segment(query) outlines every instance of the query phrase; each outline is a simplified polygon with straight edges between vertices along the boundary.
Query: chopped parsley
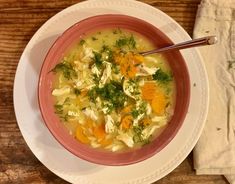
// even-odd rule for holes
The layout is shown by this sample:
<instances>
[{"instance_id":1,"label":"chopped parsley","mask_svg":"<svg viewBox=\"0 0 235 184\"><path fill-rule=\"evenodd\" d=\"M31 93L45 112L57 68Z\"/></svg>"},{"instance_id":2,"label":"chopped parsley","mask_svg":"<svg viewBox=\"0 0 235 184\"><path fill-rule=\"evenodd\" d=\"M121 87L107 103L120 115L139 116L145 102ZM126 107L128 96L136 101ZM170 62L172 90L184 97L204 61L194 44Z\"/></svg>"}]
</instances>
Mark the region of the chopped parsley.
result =
<instances>
[{"instance_id":1,"label":"chopped parsley","mask_svg":"<svg viewBox=\"0 0 235 184\"><path fill-rule=\"evenodd\" d=\"M130 49L135 49L136 47L136 42L133 35L129 36L131 37L127 37L125 36L117 40L116 41L115 46L119 48L121 48L125 46L126 46Z\"/></svg>"},{"instance_id":2,"label":"chopped parsley","mask_svg":"<svg viewBox=\"0 0 235 184\"><path fill-rule=\"evenodd\" d=\"M151 135L149 138L145 139L144 139L142 135L143 135L142 132L144 130L144 126L143 125L139 125L137 126L133 126L134 135L133 140L135 143L141 143L143 145L150 143L150 141Z\"/></svg>"},{"instance_id":3,"label":"chopped parsley","mask_svg":"<svg viewBox=\"0 0 235 184\"><path fill-rule=\"evenodd\" d=\"M96 101L94 100L98 97L98 93L97 92L99 88L96 86L94 87L88 91L88 95L91 101L94 102Z\"/></svg>"},{"instance_id":4,"label":"chopped parsley","mask_svg":"<svg viewBox=\"0 0 235 184\"><path fill-rule=\"evenodd\" d=\"M95 74L92 75L93 79L93 80L97 86L99 84L100 78Z\"/></svg>"},{"instance_id":5,"label":"chopped parsley","mask_svg":"<svg viewBox=\"0 0 235 184\"><path fill-rule=\"evenodd\" d=\"M136 48L136 42L133 35L132 34L128 41L128 43L132 48Z\"/></svg>"},{"instance_id":6,"label":"chopped parsley","mask_svg":"<svg viewBox=\"0 0 235 184\"><path fill-rule=\"evenodd\" d=\"M232 69L235 68L235 60L230 60L228 61L229 65L228 63L228 69Z\"/></svg>"},{"instance_id":7,"label":"chopped parsley","mask_svg":"<svg viewBox=\"0 0 235 184\"><path fill-rule=\"evenodd\" d=\"M123 31L119 28L114 30L113 29L113 34L119 34L117 33L121 34L122 32Z\"/></svg>"},{"instance_id":8,"label":"chopped parsley","mask_svg":"<svg viewBox=\"0 0 235 184\"><path fill-rule=\"evenodd\" d=\"M93 51L94 57L93 56L93 61L94 61L96 66L99 68L101 68L103 62L102 57L102 55L100 53Z\"/></svg>"},{"instance_id":9,"label":"chopped parsley","mask_svg":"<svg viewBox=\"0 0 235 184\"><path fill-rule=\"evenodd\" d=\"M133 137L133 141L136 143L142 142L143 140L142 135L143 127L139 125L140 126L133 126L134 136Z\"/></svg>"},{"instance_id":10,"label":"chopped parsley","mask_svg":"<svg viewBox=\"0 0 235 184\"><path fill-rule=\"evenodd\" d=\"M60 116L60 118L64 120L66 123L69 119L69 115L67 114L63 116Z\"/></svg>"},{"instance_id":11,"label":"chopped parsley","mask_svg":"<svg viewBox=\"0 0 235 184\"><path fill-rule=\"evenodd\" d=\"M79 43L81 45L83 45L85 42L84 38L83 40L82 38Z\"/></svg>"},{"instance_id":12,"label":"chopped parsley","mask_svg":"<svg viewBox=\"0 0 235 184\"><path fill-rule=\"evenodd\" d=\"M80 90L76 88L74 88L74 92L76 96L80 95L81 94L81 90Z\"/></svg>"},{"instance_id":13,"label":"chopped parsley","mask_svg":"<svg viewBox=\"0 0 235 184\"><path fill-rule=\"evenodd\" d=\"M93 51L94 56L93 59L94 62L97 67L100 68L102 67L102 63L105 61L112 62L113 60L113 53L112 49L107 46L108 45L103 45L103 46L100 52Z\"/></svg>"},{"instance_id":14,"label":"chopped parsley","mask_svg":"<svg viewBox=\"0 0 235 184\"><path fill-rule=\"evenodd\" d=\"M131 115L134 116L132 117L136 119L138 117L139 113L139 111L135 109L133 111L132 109Z\"/></svg>"},{"instance_id":15,"label":"chopped parsley","mask_svg":"<svg viewBox=\"0 0 235 184\"><path fill-rule=\"evenodd\" d=\"M90 38L94 41L99 40L97 38L93 36L93 37Z\"/></svg>"},{"instance_id":16,"label":"chopped parsley","mask_svg":"<svg viewBox=\"0 0 235 184\"><path fill-rule=\"evenodd\" d=\"M103 60L105 60L109 62L113 62L113 53L112 49L108 46L107 45L103 45L101 51L99 51L103 54L102 55Z\"/></svg>"},{"instance_id":17,"label":"chopped parsley","mask_svg":"<svg viewBox=\"0 0 235 184\"><path fill-rule=\"evenodd\" d=\"M64 62L62 63L60 63L55 66L52 70L52 71L56 73L58 72L62 72L64 77L69 80L70 79L74 78L72 77L77 77L77 74L73 67L70 63Z\"/></svg>"},{"instance_id":18,"label":"chopped parsley","mask_svg":"<svg viewBox=\"0 0 235 184\"><path fill-rule=\"evenodd\" d=\"M104 103L106 104L102 104L103 109L104 108L105 108L109 109L107 110L107 114L110 114L114 109L114 105L109 103Z\"/></svg>"},{"instance_id":19,"label":"chopped parsley","mask_svg":"<svg viewBox=\"0 0 235 184\"><path fill-rule=\"evenodd\" d=\"M63 105L55 104L54 107L56 112L54 113L58 114L62 114L63 112Z\"/></svg>"},{"instance_id":20,"label":"chopped parsley","mask_svg":"<svg viewBox=\"0 0 235 184\"><path fill-rule=\"evenodd\" d=\"M91 100L94 101L99 96L101 99L106 101L110 103L108 104L112 104L114 109L121 108L124 106L124 103L127 99L127 97L123 91L121 83L113 81L111 81L111 82L104 85L104 87L100 88L96 86L89 90L88 94Z\"/></svg>"},{"instance_id":21,"label":"chopped parsley","mask_svg":"<svg viewBox=\"0 0 235 184\"><path fill-rule=\"evenodd\" d=\"M115 74L119 74L120 71L117 65L118 64L113 63L112 66L112 70L114 73Z\"/></svg>"},{"instance_id":22,"label":"chopped parsley","mask_svg":"<svg viewBox=\"0 0 235 184\"><path fill-rule=\"evenodd\" d=\"M168 83L166 82L172 81L172 76L171 75L166 73L167 72L163 72L163 71L161 68L155 72L156 73L152 75L153 79L163 83Z\"/></svg>"},{"instance_id":23,"label":"chopped parsley","mask_svg":"<svg viewBox=\"0 0 235 184\"><path fill-rule=\"evenodd\" d=\"M141 103L139 107L135 109L134 108L131 112L131 115L134 116L132 117L136 119L139 115L146 113L147 104L148 103L145 102Z\"/></svg>"},{"instance_id":24,"label":"chopped parsley","mask_svg":"<svg viewBox=\"0 0 235 184\"><path fill-rule=\"evenodd\" d=\"M129 92L133 95L139 95L140 93L140 91L138 83L138 79L131 79L129 80L128 81L128 87L133 89ZM128 66L127 71L129 67L130 66Z\"/></svg>"},{"instance_id":25,"label":"chopped parsley","mask_svg":"<svg viewBox=\"0 0 235 184\"><path fill-rule=\"evenodd\" d=\"M113 34L118 34L117 30L115 30L117 29L113 30Z\"/></svg>"},{"instance_id":26,"label":"chopped parsley","mask_svg":"<svg viewBox=\"0 0 235 184\"><path fill-rule=\"evenodd\" d=\"M120 48L127 45L128 43L128 39L126 38L121 38L116 41L116 46Z\"/></svg>"},{"instance_id":27,"label":"chopped parsley","mask_svg":"<svg viewBox=\"0 0 235 184\"><path fill-rule=\"evenodd\" d=\"M64 102L63 105L70 105L70 99L71 98L67 97Z\"/></svg>"}]
</instances>

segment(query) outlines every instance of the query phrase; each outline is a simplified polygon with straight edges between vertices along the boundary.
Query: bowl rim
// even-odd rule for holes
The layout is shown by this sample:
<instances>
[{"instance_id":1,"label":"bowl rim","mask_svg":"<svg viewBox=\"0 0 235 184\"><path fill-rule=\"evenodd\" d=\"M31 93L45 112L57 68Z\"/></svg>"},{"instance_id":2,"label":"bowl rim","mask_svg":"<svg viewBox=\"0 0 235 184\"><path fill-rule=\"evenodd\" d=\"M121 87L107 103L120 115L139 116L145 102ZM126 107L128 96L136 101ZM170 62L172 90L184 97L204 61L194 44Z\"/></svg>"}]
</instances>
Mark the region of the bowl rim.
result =
<instances>
[{"instance_id":1,"label":"bowl rim","mask_svg":"<svg viewBox=\"0 0 235 184\"><path fill-rule=\"evenodd\" d=\"M104 162L104 160L96 160L86 157L86 156L75 153L74 149L73 149L66 145L66 142L65 142L59 138L54 130L49 127L49 123L50 122L46 121L46 118L43 107L42 108L41 95L41 89L40 87L42 82L42 74L46 61L46 60L51 52L56 46L59 40L63 39L64 36L71 30L75 28L82 23L90 20L96 18L100 18L110 16L108 17L130 18L136 21L139 21L147 25L147 24L154 29L158 30L160 33L172 43L173 43L169 37L159 29L153 25L149 23L144 20L131 16L122 14L101 14L103 15L98 15L89 17L78 22L74 24L68 28L60 35L59 35L49 49L45 57L40 70L38 84L38 96L37 94L39 107L44 123L53 136L63 147L76 156L82 159L92 163L111 166L119 166L128 165L140 162L149 158L163 149L174 138L182 125L186 116L189 105L191 93L190 88L190 77L187 66L183 57L181 53L178 51L181 58L185 66L185 73L187 77L186 79L187 87L187 98L184 111L182 116L181 117L180 123L175 130L164 142L160 147L150 154L148 154L139 159L129 162L119 162L121 163L113 162ZM94 148L88 148L92 150L92 153L98 151ZM117 154L115 153L109 152L111 153L109 154Z\"/></svg>"}]
</instances>

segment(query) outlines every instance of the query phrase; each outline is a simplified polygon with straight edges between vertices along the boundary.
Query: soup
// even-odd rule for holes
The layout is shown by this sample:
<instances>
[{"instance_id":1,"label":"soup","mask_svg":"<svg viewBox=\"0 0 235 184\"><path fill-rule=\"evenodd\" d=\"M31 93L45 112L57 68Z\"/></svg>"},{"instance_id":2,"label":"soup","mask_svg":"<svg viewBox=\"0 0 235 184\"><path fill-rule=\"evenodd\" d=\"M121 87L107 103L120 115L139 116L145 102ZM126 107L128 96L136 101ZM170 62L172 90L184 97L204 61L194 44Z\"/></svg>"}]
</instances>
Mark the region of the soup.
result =
<instances>
[{"instance_id":1,"label":"soup","mask_svg":"<svg viewBox=\"0 0 235 184\"><path fill-rule=\"evenodd\" d=\"M175 82L170 68L166 60L163 55L157 54L149 56L140 56L139 52L153 49L154 47L151 42L137 33L122 29L116 28L110 29L102 30L86 35L73 47L67 52L59 64L56 65L52 71L55 73L55 77L52 94L55 101L54 108L61 121L72 136L81 143L86 144L94 148L103 149L114 152L137 148L149 143L153 139L160 134L162 130L166 127L173 114L175 102Z\"/></svg>"}]
</instances>

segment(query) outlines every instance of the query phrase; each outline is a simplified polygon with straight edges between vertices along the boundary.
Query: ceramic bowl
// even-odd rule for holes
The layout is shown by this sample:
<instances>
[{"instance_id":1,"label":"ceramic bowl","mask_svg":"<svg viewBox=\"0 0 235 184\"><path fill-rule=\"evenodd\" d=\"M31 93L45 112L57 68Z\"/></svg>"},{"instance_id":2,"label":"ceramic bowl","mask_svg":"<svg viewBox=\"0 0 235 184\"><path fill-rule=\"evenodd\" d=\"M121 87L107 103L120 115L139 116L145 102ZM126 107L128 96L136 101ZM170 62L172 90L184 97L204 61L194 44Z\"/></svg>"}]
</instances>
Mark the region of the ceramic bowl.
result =
<instances>
[{"instance_id":1,"label":"ceramic bowl","mask_svg":"<svg viewBox=\"0 0 235 184\"><path fill-rule=\"evenodd\" d=\"M42 116L47 127L60 144L69 151L80 158L97 164L117 166L133 164L144 160L156 154L167 146L177 133L184 121L187 111L190 99L190 83L189 76L186 64L182 56L179 51L172 51L164 54L173 72L176 83L176 102L174 114L167 126L161 134L148 144L139 149L135 149L123 152L110 152L92 148L75 140L68 132L60 121L59 117L54 113L53 98L51 94L52 88L52 81L54 80L54 76L53 72L50 72L61 60L66 52L75 41L78 42L84 35L97 30L108 28L121 28L136 32L142 35L148 39L157 47L163 47L174 43L162 32L151 24L136 18L124 15L110 15L101 15L88 18L77 23L68 29L57 39L48 52L41 69L38 88L38 94L39 104Z\"/></svg>"}]
</instances>

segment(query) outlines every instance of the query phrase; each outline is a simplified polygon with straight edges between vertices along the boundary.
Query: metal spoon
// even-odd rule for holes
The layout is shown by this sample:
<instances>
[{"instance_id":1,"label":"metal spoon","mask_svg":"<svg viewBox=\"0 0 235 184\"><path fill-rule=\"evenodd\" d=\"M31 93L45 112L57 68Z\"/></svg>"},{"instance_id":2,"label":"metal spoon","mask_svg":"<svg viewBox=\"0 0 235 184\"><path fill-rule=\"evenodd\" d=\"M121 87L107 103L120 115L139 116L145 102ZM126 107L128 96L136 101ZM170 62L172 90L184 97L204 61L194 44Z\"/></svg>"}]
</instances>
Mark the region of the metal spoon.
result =
<instances>
[{"instance_id":1,"label":"metal spoon","mask_svg":"<svg viewBox=\"0 0 235 184\"><path fill-rule=\"evenodd\" d=\"M216 44L218 40L216 36L208 36L206 37L195 39L188 41L172 45L158 49L150 50L151 51L140 52L140 54L144 56L156 53L164 52L172 50L177 50L189 48L194 47L206 45L211 45Z\"/></svg>"}]
</instances>

